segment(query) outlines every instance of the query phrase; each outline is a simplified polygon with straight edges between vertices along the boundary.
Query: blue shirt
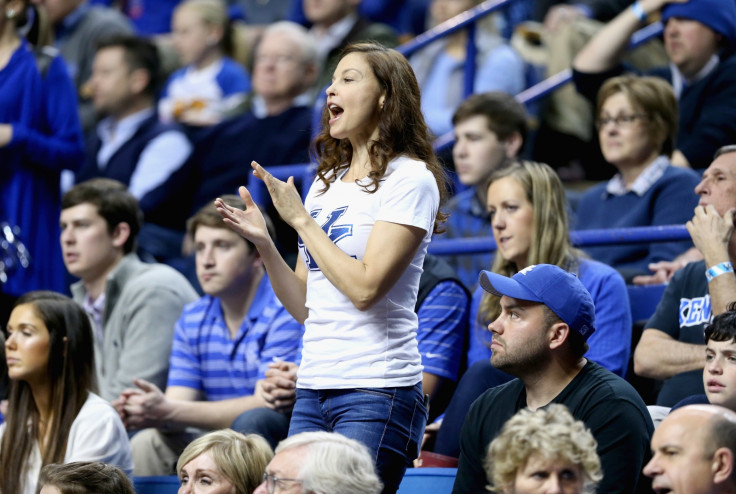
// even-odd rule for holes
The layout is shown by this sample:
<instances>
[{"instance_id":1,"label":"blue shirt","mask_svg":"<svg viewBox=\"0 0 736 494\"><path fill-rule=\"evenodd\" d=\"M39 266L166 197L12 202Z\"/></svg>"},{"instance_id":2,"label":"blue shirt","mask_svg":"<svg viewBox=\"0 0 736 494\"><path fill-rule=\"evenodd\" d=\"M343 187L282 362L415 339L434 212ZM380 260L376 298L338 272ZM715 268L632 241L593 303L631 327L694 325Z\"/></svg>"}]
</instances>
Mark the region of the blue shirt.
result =
<instances>
[{"instance_id":1,"label":"blue shirt","mask_svg":"<svg viewBox=\"0 0 736 494\"><path fill-rule=\"evenodd\" d=\"M202 393L207 401L223 400L253 394L257 380L263 379L270 363L276 361L295 361L304 328L291 317L274 294L268 277L264 274L248 312L235 338L232 338L225 322L221 304L218 298L206 295L197 301L186 306L175 328L167 386L180 386L194 389Z\"/></svg>"},{"instance_id":2,"label":"blue shirt","mask_svg":"<svg viewBox=\"0 0 736 494\"><path fill-rule=\"evenodd\" d=\"M693 212L698 203L698 196L693 192L700 179L698 174L692 170L667 165L657 180L648 187L642 186L621 195L613 195L607 191L609 183L602 183L591 188L584 193L577 206L575 228L579 230L684 224L692 218ZM628 276L632 274L649 274L648 264L656 262L671 260L692 246L691 240L678 242L642 243L625 245L589 247L585 249L592 258L612 266ZM657 172L657 164L651 171Z\"/></svg>"},{"instance_id":3,"label":"blue shirt","mask_svg":"<svg viewBox=\"0 0 736 494\"><path fill-rule=\"evenodd\" d=\"M441 136L453 130L452 115L464 98L464 89L461 83L464 79L464 60L458 60L443 51L433 54L433 64L425 79L417 74L421 90L421 107L427 124L435 136ZM476 41L479 52L477 60L473 92L478 93L490 91L501 91L514 95L524 90L526 86L526 67L523 60L509 45L502 43L493 46L480 29ZM411 60L417 60L414 55Z\"/></svg>"},{"instance_id":4,"label":"blue shirt","mask_svg":"<svg viewBox=\"0 0 736 494\"><path fill-rule=\"evenodd\" d=\"M45 76L39 73L32 48L24 39L21 43L12 55L6 66L0 69L0 122L13 126L13 138L7 146L0 148L0 219L20 228L19 238L26 245L31 261L27 268L18 267L10 273L8 281L2 288L3 293L19 296L28 291L42 289L66 292L68 288L59 239L59 224L60 204L59 179L62 169L76 170L85 157L75 91L63 60L58 56L52 56Z\"/></svg>"},{"instance_id":5,"label":"blue shirt","mask_svg":"<svg viewBox=\"0 0 736 494\"><path fill-rule=\"evenodd\" d=\"M490 216L485 206L479 199L474 188L471 187L455 195L442 210L450 215L445 225L444 238L469 238L481 236L492 236L492 230ZM468 289L473 290L477 284L480 270L490 270L493 256L489 248L489 252L472 254L448 256L444 258L456 271L458 276Z\"/></svg>"},{"instance_id":6,"label":"blue shirt","mask_svg":"<svg viewBox=\"0 0 736 494\"><path fill-rule=\"evenodd\" d=\"M428 373L456 381L462 357L463 345L468 323L469 296L456 282L448 280L440 282L430 291L417 312L418 320L417 338L419 351L422 358L423 372Z\"/></svg>"},{"instance_id":7,"label":"blue shirt","mask_svg":"<svg viewBox=\"0 0 736 494\"><path fill-rule=\"evenodd\" d=\"M228 57L223 57L204 68L198 69L192 65L188 65L179 69L170 76L161 95L158 107L160 120L167 122L180 119L185 112L190 111L202 118L216 122L220 121L242 104L251 88L250 78L244 67Z\"/></svg>"}]
</instances>

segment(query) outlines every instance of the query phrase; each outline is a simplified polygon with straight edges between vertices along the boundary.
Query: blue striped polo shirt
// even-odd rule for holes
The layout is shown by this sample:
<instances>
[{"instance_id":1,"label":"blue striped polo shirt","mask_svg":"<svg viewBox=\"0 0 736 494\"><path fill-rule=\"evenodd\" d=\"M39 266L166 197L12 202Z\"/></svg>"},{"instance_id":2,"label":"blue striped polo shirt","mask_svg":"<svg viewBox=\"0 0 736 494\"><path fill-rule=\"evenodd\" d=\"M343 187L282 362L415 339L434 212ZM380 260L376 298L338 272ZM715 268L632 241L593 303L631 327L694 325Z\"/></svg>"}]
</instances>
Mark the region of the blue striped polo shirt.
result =
<instances>
[{"instance_id":1,"label":"blue striped polo shirt","mask_svg":"<svg viewBox=\"0 0 736 494\"><path fill-rule=\"evenodd\" d=\"M220 299L207 295L186 306L175 328L167 386L180 386L195 389L208 401L224 400L253 394L257 380L263 379L269 363L281 360L295 362L303 333L303 326L293 319L274 294L268 277L264 274L247 314L234 340L227 329Z\"/></svg>"}]
</instances>

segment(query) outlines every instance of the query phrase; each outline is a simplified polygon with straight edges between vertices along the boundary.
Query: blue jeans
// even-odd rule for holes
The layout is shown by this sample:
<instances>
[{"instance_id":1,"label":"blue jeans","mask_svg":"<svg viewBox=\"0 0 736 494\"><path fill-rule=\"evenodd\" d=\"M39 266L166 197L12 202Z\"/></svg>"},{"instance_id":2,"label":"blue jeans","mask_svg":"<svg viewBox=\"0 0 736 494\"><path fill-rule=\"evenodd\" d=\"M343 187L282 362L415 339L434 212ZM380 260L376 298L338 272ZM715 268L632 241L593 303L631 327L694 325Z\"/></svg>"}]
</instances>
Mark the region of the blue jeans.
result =
<instances>
[{"instance_id":1,"label":"blue jeans","mask_svg":"<svg viewBox=\"0 0 736 494\"><path fill-rule=\"evenodd\" d=\"M238 416L231 425L231 429L244 434L254 433L260 435L269 442L272 449L275 449L278 443L287 436L289 428L289 416L283 414L271 409L264 407L249 410Z\"/></svg>"},{"instance_id":2,"label":"blue jeans","mask_svg":"<svg viewBox=\"0 0 736 494\"><path fill-rule=\"evenodd\" d=\"M427 419L427 415L421 383L414 386L395 388L368 388L324 390L297 389L296 399L289 430L289 436L308 431L321 431L336 432L360 442L367 446L374 458L378 475L384 484L383 494L396 492L407 468L417 456Z\"/></svg>"}]
</instances>

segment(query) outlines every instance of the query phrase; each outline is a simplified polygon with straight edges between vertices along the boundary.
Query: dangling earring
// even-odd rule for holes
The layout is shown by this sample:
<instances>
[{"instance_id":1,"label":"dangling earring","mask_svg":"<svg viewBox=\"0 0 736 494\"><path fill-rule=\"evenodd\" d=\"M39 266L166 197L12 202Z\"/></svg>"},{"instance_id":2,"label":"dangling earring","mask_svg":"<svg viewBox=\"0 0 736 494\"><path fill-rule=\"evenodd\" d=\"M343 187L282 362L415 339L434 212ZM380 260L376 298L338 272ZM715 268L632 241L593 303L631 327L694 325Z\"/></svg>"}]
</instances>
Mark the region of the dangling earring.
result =
<instances>
[{"instance_id":1,"label":"dangling earring","mask_svg":"<svg viewBox=\"0 0 736 494\"><path fill-rule=\"evenodd\" d=\"M12 8L10 8L6 13L7 20L8 19L12 19L14 18L16 13L14 9Z\"/></svg>"}]
</instances>

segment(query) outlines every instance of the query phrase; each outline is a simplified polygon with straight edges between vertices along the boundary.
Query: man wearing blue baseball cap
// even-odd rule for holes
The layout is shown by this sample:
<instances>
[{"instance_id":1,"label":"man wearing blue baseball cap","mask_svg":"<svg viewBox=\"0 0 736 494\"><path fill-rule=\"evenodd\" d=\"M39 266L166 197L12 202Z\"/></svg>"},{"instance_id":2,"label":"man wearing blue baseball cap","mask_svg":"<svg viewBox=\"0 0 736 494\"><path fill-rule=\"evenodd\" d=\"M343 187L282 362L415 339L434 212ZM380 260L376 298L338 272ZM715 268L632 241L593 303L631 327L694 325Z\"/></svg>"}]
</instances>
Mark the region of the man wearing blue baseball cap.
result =
<instances>
[{"instance_id":1,"label":"man wearing blue baseball cap","mask_svg":"<svg viewBox=\"0 0 736 494\"><path fill-rule=\"evenodd\" d=\"M483 468L488 447L507 420L523 407L538 409L553 403L565 404L576 418L584 422L596 439L604 473L604 477L596 492L629 494L651 492L651 485L640 473L649 457L649 443L653 430L653 425L645 405L637 393L626 381L583 356L588 348L586 340L595 330L594 304L591 297L577 277L553 265L541 264L527 267L510 278L487 271L480 272L480 286L486 291L501 298L501 315L487 327L493 334L491 365L516 376L511 382L488 390L475 401L468 412L460 437L461 452L453 494L483 493L488 482Z\"/></svg>"},{"instance_id":2,"label":"man wearing blue baseball cap","mask_svg":"<svg viewBox=\"0 0 736 494\"><path fill-rule=\"evenodd\" d=\"M672 157L672 164L700 169L708 166L714 153L719 147L736 142L736 58L733 54L736 47L736 0L637 0L599 31L578 54L573 63L575 84L578 91L592 101L596 99L598 90L606 79L621 74L624 69L620 62L631 35L659 13L665 26L664 43L670 62L669 66L654 70L650 75L661 76L672 84L679 101L679 126L676 138L677 148Z\"/></svg>"}]
</instances>

